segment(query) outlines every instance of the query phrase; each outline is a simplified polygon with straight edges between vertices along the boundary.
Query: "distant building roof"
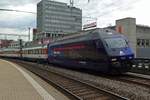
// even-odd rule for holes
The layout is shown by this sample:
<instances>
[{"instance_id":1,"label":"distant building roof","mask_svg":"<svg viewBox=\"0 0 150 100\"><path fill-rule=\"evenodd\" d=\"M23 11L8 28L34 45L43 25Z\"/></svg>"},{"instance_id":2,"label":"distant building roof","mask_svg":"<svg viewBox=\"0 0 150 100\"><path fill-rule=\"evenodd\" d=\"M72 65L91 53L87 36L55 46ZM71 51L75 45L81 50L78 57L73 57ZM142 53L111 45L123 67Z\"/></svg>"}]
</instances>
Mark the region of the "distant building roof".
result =
<instances>
[{"instance_id":1,"label":"distant building roof","mask_svg":"<svg viewBox=\"0 0 150 100\"><path fill-rule=\"evenodd\" d=\"M145 28L150 28L150 26L146 25L142 25L138 24L135 26Z\"/></svg>"}]
</instances>

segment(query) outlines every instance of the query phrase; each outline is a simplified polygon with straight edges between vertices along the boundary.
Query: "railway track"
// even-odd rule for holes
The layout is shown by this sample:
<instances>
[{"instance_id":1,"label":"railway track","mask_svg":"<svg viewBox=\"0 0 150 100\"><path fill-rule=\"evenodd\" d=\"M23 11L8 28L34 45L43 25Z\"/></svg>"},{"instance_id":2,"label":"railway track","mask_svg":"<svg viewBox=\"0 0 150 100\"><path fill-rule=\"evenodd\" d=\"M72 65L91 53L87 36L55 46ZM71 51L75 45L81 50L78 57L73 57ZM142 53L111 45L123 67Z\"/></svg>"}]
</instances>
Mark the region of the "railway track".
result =
<instances>
[{"instance_id":1,"label":"railway track","mask_svg":"<svg viewBox=\"0 0 150 100\"><path fill-rule=\"evenodd\" d=\"M33 64L27 63L23 63L14 61L18 64L26 68L32 72L36 74L48 82L52 83L54 85L60 89L66 93L68 94L66 95L72 96L70 97L76 100L127 100L127 98L122 97L116 94L109 91L104 90L96 87L93 85L91 85L85 82L82 82L79 80L72 79L64 76L57 73L51 72L44 70L32 65Z\"/></svg>"},{"instance_id":2,"label":"railway track","mask_svg":"<svg viewBox=\"0 0 150 100\"><path fill-rule=\"evenodd\" d=\"M127 75L124 75L118 78L117 80L125 82L130 83L136 84L144 87L150 88L150 79L145 78L143 77L139 77L131 75L125 74Z\"/></svg>"}]
</instances>

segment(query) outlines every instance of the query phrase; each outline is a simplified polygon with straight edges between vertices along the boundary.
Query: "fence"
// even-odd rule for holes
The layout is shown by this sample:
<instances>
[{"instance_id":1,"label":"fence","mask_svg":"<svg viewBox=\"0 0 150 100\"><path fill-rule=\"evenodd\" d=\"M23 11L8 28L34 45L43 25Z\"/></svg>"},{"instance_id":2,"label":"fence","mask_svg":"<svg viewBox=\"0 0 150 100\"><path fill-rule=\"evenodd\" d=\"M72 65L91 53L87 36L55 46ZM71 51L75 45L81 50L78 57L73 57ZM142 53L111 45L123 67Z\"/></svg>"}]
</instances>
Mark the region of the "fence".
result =
<instances>
[{"instance_id":1,"label":"fence","mask_svg":"<svg viewBox=\"0 0 150 100\"><path fill-rule=\"evenodd\" d=\"M131 70L132 72L136 72L146 74L150 74L150 59L146 58L135 58L133 62L132 69Z\"/></svg>"}]
</instances>

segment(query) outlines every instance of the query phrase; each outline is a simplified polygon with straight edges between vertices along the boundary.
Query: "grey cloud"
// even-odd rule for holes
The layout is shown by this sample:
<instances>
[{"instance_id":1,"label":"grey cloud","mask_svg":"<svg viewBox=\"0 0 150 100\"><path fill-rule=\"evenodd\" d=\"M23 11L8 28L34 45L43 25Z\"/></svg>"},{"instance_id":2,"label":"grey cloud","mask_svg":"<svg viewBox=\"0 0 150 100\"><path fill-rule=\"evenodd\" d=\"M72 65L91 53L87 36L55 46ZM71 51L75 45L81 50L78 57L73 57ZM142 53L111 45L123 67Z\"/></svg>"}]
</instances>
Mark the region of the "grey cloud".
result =
<instances>
[{"instance_id":1,"label":"grey cloud","mask_svg":"<svg viewBox=\"0 0 150 100\"><path fill-rule=\"evenodd\" d=\"M137 1L135 0L90 0L89 4L87 1L89 0L74 0L75 4L75 6L79 7L83 9L83 16L89 16L94 18L96 17L107 16L112 14L113 12L118 10L123 11L131 9L129 6L131 6ZM0 27L6 28L17 28L21 30L22 29L30 26L31 27L36 27L36 18L32 16L28 17L24 17L20 19L10 20L0 19ZM29 4L35 4L35 5L41 0L1 0L0 3L0 8L7 8L9 6L19 6ZM69 3L69 0L54 0L57 1ZM140 0L136 0L138 1Z\"/></svg>"},{"instance_id":2,"label":"grey cloud","mask_svg":"<svg viewBox=\"0 0 150 100\"><path fill-rule=\"evenodd\" d=\"M35 4L41 0L1 0L0 3L0 7L14 6L18 6L32 3L33 4Z\"/></svg>"},{"instance_id":3,"label":"grey cloud","mask_svg":"<svg viewBox=\"0 0 150 100\"><path fill-rule=\"evenodd\" d=\"M96 0L92 0L96 2L92 2L91 5L87 6L88 10L87 8L84 12L83 10L83 14L84 16L88 16L90 15L95 17L99 17L109 15L113 13L115 11L124 11L132 9L133 4L136 4L134 3L141 1L139 0L102 0L100 1Z\"/></svg>"},{"instance_id":4,"label":"grey cloud","mask_svg":"<svg viewBox=\"0 0 150 100\"><path fill-rule=\"evenodd\" d=\"M36 26L36 22L35 18L31 17L25 17L27 18L23 17L25 18L14 20L8 20L10 21L4 20L0 20L0 27L3 28L17 28L21 30L22 29L24 29L28 27L35 27Z\"/></svg>"}]
</instances>

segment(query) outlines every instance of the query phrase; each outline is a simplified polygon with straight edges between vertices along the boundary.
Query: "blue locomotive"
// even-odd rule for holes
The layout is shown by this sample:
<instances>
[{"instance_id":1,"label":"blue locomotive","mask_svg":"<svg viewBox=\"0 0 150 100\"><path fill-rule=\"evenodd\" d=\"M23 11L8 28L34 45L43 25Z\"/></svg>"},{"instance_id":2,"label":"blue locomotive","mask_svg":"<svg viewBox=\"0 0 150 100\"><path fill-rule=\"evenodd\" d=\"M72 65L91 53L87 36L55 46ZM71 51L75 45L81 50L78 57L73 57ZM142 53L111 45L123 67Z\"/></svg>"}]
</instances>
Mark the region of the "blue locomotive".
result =
<instances>
[{"instance_id":1,"label":"blue locomotive","mask_svg":"<svg viewBox=\"0 0 150 100\"><path fill-rule=\"evenodd\" d=\"M123 73L129 71L132 65L132 61L134 58L134 54L132 50L126 37L120 34L115 31L108 29L104 29L96 28L98 29L88 30L90 31L85 31L71 35L55 41L54 42L49 44L48 47L48 61L51 63L59 64L67 67L83 69L87 69L91 70L96 71L107 73Z\"/></svg>"}]
</instances>

